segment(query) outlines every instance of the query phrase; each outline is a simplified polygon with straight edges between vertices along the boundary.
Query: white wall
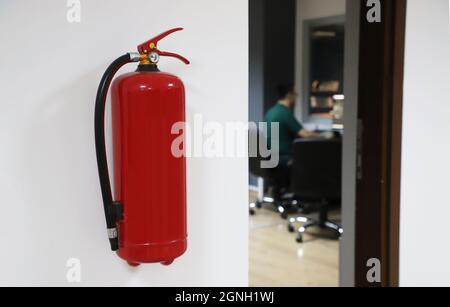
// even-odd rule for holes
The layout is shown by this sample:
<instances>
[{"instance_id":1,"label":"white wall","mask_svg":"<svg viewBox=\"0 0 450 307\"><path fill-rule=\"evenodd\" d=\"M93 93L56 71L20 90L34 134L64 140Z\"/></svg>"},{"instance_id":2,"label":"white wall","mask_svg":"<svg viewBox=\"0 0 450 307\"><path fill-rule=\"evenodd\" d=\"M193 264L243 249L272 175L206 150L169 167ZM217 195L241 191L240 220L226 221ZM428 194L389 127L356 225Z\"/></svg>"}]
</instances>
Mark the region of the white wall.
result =
<instances>
[{"instance_id":1,"label":"white wall","mask_svg":"<svg viewBox=\"0 0 450 307\"><path fill-rule=\"evenodd\" d=\"M80 258L82 267L82 285L197 286L247 286L247 215L248 176L246 159L224 159L220 160L190 159L188 163L188 201L189 245L187 253L170 267L154 264L132 269L109 251L96 166L93 126L94 98L101 75L111 61L125 52L134 51L136 45L171 27L184 26L186 30L175 34L160 44L161 49L181 53L193 62L188 67L175 60L163 60L159 68L180 76L186 83L188 117L191 121L194 113L201 113L206 121L248 121L248 10L246 1L174 0L157 1L153 0L82 0L82 21L78 25L66 22L66 1L55 0L35 1L8 1L0 2L0 55L0 106L0 182L2 219L0 225L0 285L66 285L66 261L73 257Z\"/></svg>"},{"instance_id":2,"label":"white wall","mask_svg":"<svg viewBox=\"0 0 450 307\"><path fill-rule=\"evenodd\" d=\"M346 0L297 0L296 43L296 68L295 72L296 82L295 80L296 87L300 94L298 103L296 109L296 116L300 119L304 119L303 108L304 104L302 103L303 95L303 53L304 27L304 22L308 20L334 16L345 15L346 7Z\"/></svg>"},{"instance_id":3,"label":"white wall","mask_svg":"<svg viewBox=\"0 0 450 307\"><path fill-rule=\"evenodd\" d=\"M435 285L450 286L450 250L449 239L450 195L449 191L450 157L449 119L450 109L448 89L450 82L450 43L449 0L408 0L406 38L405 78L404 89L404 105L401 210L400 258L400 286Z\"/></svg>"}]
</instances>

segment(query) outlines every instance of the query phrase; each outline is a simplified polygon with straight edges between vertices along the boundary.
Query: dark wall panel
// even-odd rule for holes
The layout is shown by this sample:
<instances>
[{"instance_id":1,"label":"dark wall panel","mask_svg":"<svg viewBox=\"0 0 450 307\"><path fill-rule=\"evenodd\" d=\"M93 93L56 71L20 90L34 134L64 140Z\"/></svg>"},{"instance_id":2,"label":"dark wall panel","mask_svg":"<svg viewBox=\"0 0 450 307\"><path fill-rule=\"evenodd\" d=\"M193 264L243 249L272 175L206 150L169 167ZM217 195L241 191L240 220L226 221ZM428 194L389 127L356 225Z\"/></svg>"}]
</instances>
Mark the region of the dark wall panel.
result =
<instances>
[{"instance_id":1,"label":"dark wall panel","mask_svg":"<svg viewBox=\"0 0 450 307\"><path fill-rule=\"evenodd\" d=\"M285 0L281 1L269 0L249 0L249 120L255 122L259 122L263 121L264 113L277 102L277 86L280 84L294 84L295 66L295 39L296 17L296 0ZM256 185L256 179L250 176L250 184Z\"/></svg>"},{"instance_id":2,"label":"dark wall panel","mask_svg":"<svg viewBox=\"0 0 450 307\"><path fill-rule=\"evenodd\" d=\"M262 121L264 114L264 33L264 0L250 0L249 3L249 66L249 117L250 121L257 122Z\"/></svg>"},{"instance_id":3,"label":"dark wall panel","mask_svg":"<svg viewBox=\"0 0 450 307\"><path fill-rule=\"evenodd\" d=\"M279 84L294 84L295 76L295 43L296 21L296 0L264 0L264 71L265 87L264 104L265 110L269 109L277 100L277 88Z\"/></svg>"}]
</instances>

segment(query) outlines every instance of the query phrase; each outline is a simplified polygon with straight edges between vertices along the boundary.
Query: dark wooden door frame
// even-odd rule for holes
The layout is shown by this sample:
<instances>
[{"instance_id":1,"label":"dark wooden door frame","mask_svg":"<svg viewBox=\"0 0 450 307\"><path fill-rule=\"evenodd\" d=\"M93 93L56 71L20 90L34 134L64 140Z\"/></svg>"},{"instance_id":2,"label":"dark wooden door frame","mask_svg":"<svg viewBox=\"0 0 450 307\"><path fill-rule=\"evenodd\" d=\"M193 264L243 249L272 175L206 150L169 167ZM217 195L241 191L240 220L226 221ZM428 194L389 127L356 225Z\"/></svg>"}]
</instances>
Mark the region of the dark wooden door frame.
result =
<instances>
[{"instance_id":1,"label":"dark wooden door frame","mask_svg":"<svg viewBox=\"0 0 450 307\"><path fill-rule=\"evenodd\" d=\"M355 265L355 286L399 286L399 242L400 208L401 157L403 88L404 53L407 0L381 0L382 23L369 23L366 18L368 9L365 0L362 0L361 10L358 106L358 176L356 190ZM374 258L381 260L381 283L369 283L367 279L367 261Z\"/></svg>"}]
</instances>

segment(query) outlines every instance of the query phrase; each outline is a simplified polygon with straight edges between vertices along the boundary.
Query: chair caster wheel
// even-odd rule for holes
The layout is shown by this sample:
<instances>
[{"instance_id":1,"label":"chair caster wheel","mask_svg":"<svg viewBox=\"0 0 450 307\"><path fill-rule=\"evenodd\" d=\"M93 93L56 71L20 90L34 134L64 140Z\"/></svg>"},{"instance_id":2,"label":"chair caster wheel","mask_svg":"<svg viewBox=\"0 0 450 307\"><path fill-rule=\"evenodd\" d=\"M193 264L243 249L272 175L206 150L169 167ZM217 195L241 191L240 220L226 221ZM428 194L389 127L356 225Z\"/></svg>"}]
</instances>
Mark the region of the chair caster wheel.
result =
<instances>
[{"instance_id":1,"label":"chair caster wheel","mask_svg":"<svg viewBox=\"0 0 450 307\"><path fill-rule=\"evenodd\" d=\"M288 232L292 233L296 230L295 229L293 225L288 225Z\"/></svg>"},{"instance_id":2,"label":"chair caster wheel","mask_svg":"<svg viewBox=\"0 0 450 307\"><path fill-rule=\"evenodd\" d=\"M286 212L282 212L284 213L281 213L281 218L285 220L288 218L288 214Z\"/></svg>"},{"instance_id":3,"label":"chair caster wheel","mask_svg":"<svg viewBox=\"0 0 450 307\"><path fill-rule=\"evenodd\" d=\"M299 243L303 243L303 235L299 234L298 234L296 238L296 242Z\"/></svg>"},{"instance_id":4,"label":"chair caster wheel","mask_svg":"<svg viewBox=\"0 0 450 307\"><path fill-rule=\"evenodd\" d=\"M250 209L249 212L250 215L253 216L254 216L256 212L254 211L256 210Z\"/></svg>"}]
</instances>

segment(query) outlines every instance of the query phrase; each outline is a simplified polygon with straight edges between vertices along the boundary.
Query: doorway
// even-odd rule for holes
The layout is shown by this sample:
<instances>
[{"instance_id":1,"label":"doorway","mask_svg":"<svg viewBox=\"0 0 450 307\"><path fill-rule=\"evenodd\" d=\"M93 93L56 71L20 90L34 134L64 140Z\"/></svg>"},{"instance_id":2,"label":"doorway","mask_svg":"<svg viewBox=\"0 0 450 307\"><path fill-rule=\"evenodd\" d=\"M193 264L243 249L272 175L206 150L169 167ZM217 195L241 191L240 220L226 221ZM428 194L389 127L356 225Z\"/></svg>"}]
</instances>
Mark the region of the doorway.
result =
<instances>
[{"instance_id":1,"label":"doorway","mask_svg":"<svg viewBox=\"0 0 450 307\"><path fill-rule=\"evenodd\" d=\"M403 68L406 0L394 1L381 1L381 23L370 23L366 18L369 7L367 1L361 0L336 1L332 0L310 1L306 0L286 1L286 7L273 0L250 0L250 121L264 121L264 114L276 100L274 85L278 83L294 83L299 95L295 116L309 129L319 131L335 131L341 129L342 137L342 192L340 206L331 210L330 218L341 224L344 232L340 240L312 235L309 242L296 243L286 231L286 222L278 218L276 208L269 208L250 217L250 286L398 286L398 274L400 176ZM337 77L327 77L326 69L320 68L318 45L327 46L325 54L339 45L340 32L344 38L343 68L339 73L339 56L325 67L336 66L332 71ZM263 198L267 189L260 177L250 177L250 198L253 204L255 200ZM371 260L379 260L381 275L379 279L367 280L367 274ZM294 217L306 214L301 210L293 213ZM277 23L277 14L283 18L283 22ZM330 14L330 7L338 10ZM325 16L317 15L323 9ZM314 36L323 41L314 42ZM276 36L277 30L284 35ZM282 40L272 40L275 36ZM272 66L277 68L272 74ZM341 72L343 81L338 77ZM271 18L264 18L269 13Z\"/></svg>"},{"instance_id":2,"label":"doorway","mask_svg":"<svg viewBox=\"0 0 450 307\"><path fill-rule=\"evenodd\" d=\"M345 132L343 125L343 117L345 106L344 79L344 55L346 23L345 10L345 1L324 1L290 0L281 2L272 0L250 0L250 121L255 122L264 121L265 115L279 103L280 98L277 87L293 85L298 96L293 114L305 130L314 131L319 134L330 135L332 140L325 145L342 147L342 137ZM262 209L253 210L254 215L250 216L250 286L339 286L339 230L341 222L341 207L340 194L329 198L326 205L321 204L322 197L316 195L307 200L304 194L291 187L297 179L292 172L285 176L291 177L292 184L284 188L283 201L274 202L273 191L274 185L270 178L263 180L257 176L250 177L250 197L253 208L257 202ZM331 181L341 194L341 148L336 154L320 150L313 160L319 167L329 164L331 169L338 169ZM312 221L329 220L329 225L336 225L336 229L323 229L314 226L303 233L302 228L307 220ZM299 166L293 154L291 167L295 168ZM302 146L300 137L293 146ZM257 171L250 169L250 174L257 175Z\"/></svg>"}]
</instances>

